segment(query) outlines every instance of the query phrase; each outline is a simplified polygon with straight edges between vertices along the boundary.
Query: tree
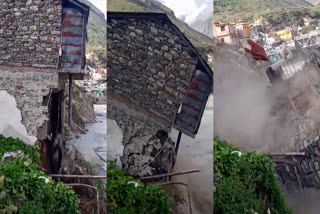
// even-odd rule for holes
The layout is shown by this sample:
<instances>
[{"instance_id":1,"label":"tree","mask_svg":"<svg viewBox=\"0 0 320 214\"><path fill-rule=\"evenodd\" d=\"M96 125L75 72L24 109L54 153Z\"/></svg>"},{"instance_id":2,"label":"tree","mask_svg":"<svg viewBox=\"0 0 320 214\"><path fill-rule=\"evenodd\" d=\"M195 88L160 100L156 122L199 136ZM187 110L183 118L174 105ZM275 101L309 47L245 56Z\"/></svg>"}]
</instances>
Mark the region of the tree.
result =
<instances>
[{"instance_id":1,"label":"tree","mask_svg":"<svg viewBox=\"0 0 320 214\"><path fill-rule=\"evenodd\" d=\"M308 33L313 30L313 27L310 25L305 25L304 27L303 25L301 32L304 34Z\"/></svg>"}]
</instances>

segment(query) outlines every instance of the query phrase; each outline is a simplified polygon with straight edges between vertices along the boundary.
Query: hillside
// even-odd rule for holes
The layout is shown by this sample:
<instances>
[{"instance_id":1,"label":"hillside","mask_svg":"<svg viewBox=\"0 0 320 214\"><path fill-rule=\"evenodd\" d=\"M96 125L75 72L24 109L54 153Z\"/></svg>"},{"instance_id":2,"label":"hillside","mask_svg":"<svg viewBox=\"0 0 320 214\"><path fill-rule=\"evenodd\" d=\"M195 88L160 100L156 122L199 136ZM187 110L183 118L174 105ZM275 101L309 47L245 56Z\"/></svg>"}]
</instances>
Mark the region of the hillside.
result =
<instances>
[{"instance_id":1,"label":"hillside","mask_svg":"<svg viewBox=\"0 0 320 214\"><path fill-rule=\"evenodd\" d=\"M83 3L91 7L90 12L88 26L88 36L89 40L87 46L87 51L85 52L90 53L92 50L99 59L101 64L106 64L106 21L103 12L102 12L90 2L87 0L78 0Z\"/></svg>"},{"instance_id":2,"label":"hillside","mask_svg":"<svg viewBox=\"0 0 320 214\"><path fill-rule=\"evenodd\" d=\"M311 3L305 0L214 0L214 19L224 21L230 21L234 18L240 18L248 21L252 21L256 19L261 15L266 15L267 13L279 11L280 12L284 10L295 8L307 8L313 6Z\"/></svg>"},{"instance_id":3,"label":"hillside","mask_svg":"<svg viewBox=\"0 0 320 214\"><path fill-rule=\"evenodd\" d=\"M151 12L166 13L174 24L183 32L185 33L185 34L190 40L194 45L205 44L212 44L213 42L214 41L205 35L195 30L181 20L177 19L175 16L173 11L155 0L108 0L107 3L107 11L111 11L132 12Z\"/></svg>"},{"instance_id":4,"label":"hillside","mask_svg":"<svg viewBox=\"0 0 320 214\"><path fill-rule=\"evenodd\" d=\"M194 20L196 20L189 24L191 27L204 34L211 38L213 38L213 2L211 7L209 7L205 8Z\"/></svg>"},{"instance_id":5,"label":"hillside","mask_svg":"<svg viewBox=\"0 0 320 214\"><path fill-rule=\"evenodd\" d=\"M319 0L305 0L314 5L317 5L318 1Z\"/></svg>"}]
</instances>

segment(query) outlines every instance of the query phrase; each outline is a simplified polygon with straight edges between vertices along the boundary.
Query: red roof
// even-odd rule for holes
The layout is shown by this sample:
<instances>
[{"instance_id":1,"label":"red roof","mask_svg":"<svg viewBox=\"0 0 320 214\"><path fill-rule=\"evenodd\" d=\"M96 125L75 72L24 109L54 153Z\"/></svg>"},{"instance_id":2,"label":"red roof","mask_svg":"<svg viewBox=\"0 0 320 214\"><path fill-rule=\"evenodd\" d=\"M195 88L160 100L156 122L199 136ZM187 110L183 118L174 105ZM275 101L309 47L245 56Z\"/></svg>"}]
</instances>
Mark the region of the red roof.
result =
<instances>
[{"instance_id":1,"label":"red roof","mask_svg":"<svg viewBox=\"0 0 320 214\"><path fill-rule=\"evenodd\" d=\"M262 47L256 43L249 39L248 41L247 39L248 44L251 45L251 49L245 48L245 51L249 53L251 53L252 57L256 60L269 61L269 60L265 51L263 47Z\"/></svg>"}]
</instances>

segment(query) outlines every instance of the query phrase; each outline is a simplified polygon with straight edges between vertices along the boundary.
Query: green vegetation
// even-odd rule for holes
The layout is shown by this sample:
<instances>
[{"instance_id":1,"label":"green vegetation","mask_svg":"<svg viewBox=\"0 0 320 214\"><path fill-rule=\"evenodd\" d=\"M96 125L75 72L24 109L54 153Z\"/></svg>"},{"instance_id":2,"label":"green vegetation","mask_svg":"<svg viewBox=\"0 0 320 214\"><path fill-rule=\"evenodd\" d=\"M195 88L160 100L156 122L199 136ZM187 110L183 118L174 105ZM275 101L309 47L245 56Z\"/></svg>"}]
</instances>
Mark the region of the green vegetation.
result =
<instances>
[{"instance_id":1,"label":"green vegetation","mask_svg":"<svg viewBox=\"0 0 320 214\"><path fill-rule=\"evenodd\" d=\"M107 210L108 214L167 214L171 213L170 208L170 199L166 192L159 187L151 184L145 184L129 176L126 176L123 171L119 171L115 169L115 162L108 162L107 169Z\"/></svg>"},{"instance_id":2,"label":"green vegetation","mask_svg":"<svg viewBox=\"0 0 320 214\"><path fill-rule=\"evenodd\" d=\"M194 45L201 44L211 44L214 42L210 38L200 33L192 28L184 22L183 21L176 18L173 11L163 5L159 2L155 0L108 0L107 3L107 10L110 11L133 12L151 12L166 13L169 17L172 22L183 32Z\"/></svg>"},{"instance_id":3,"label":"green vegetation","mask_svg":"<svg viewBox=\"0 0 320 214\"><path fill-rule=\"evenodd\" d=\"M0 157L1 161L0 166L0 213L8 213L31 214L35 213L40 214L74 214L79 213L77 209L79 201L71 187L67 186L60 182L56 182L44 174L44 172L37 170L36 165L39 161L40 157L37 148L32 146L27 145L18 139L6 138L0 134ZM11 151L16 153L21 150L20 155L5 157L4 155Z\"/></svg>"},{"instance_id":4,"label":"green vegetation","mask_svg":"<svg viewBox=\"0 0 320 214\"><path fill-rule=\"evenodd\" d=\"M267 17L268 21L275 27L282 27L282 23L289 24L301 24L301 18L308 14L313 15L317 14L318 8L313 8L311 4L305 1L297 0L278 1L260 0L215 0L214 3L215 7L214 14L215 20L219 20L225 22L230 22L234 19L241 19L249 22L253 22L259 18L260 16Z\"/></svg>"},{"instance_id":5,"label":"green vegetation","mask_svg":"<svg viewBox=\"0 0 320 214\"><path fill-rule=\"evenodd\" d=\"M242 151L240 156L238 152L233 151L240 151L236 147L230 146L224 141L220 141L216 139L214 141L214 173L215 177L214 182L215 189L214 196L214 212L222 214L253 214L254 212L265 213L269 208L272 214L290 214L291 212L286 203L285 199L281 190L277 183L274 163L265 154L249 153Z\"/></svg>"},{"instance_id":6,"label":"green vegetation","mask_svg":"<svg viewBox=\"0 0 320 214\"><path fill-rule=\"evenodd\" d=\"M284 27L290 25L301 26L305 25L304 24L303 18L306 17L310 16L312 18L320 18L320 9L319 7L315 7L313 8L308 8L292 9L279 11L271 12L265 15L266 19L271 25L273 27Z\"/></svg>"},{"instance_id":7,"label":"green vegetation","mask_svg":"<svg viewBox=\"0 0 320 214\"><path fill-rule=\"evenodd\" d=\"M313 30L313 27L309 25L305 26L303 26L301 32L304 34L308 33Z\"/></svg>"},{"instance_id":8,"label":"green vegetation","mask_svg":"<svg viewBox=\"0 0 320 214\"><path fill-rule=\"evenodd\" d=\"M99 62L98 60L99 65L103 68L106 68L107 55L106 52L106 21L103 13L89 1L87 0L79 0L83 3L89 6L90 8L90 12L88 24L88 41L86 49L86 53L91 53L92 51L94 55L98 57Z\"/></svg>"}]
</instances>

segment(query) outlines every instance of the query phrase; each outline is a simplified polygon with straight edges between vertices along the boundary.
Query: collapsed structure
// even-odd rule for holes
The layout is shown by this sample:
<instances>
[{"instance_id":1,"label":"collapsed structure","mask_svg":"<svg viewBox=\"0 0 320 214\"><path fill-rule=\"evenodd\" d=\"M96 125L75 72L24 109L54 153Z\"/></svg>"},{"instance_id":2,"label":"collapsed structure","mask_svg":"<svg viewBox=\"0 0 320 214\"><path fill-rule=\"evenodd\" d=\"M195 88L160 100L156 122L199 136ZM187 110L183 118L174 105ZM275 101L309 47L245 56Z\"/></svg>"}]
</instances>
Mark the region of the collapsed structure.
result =
<instances>
[{"instance_id":1,"label":"collapsed structure","mask_svg":"<svg viewBox=\"0 0 320 214\"><path fill-rule=\"evenodd\" d=\"M107 17L108 71L107 89L108 103L107 115L109 120L115 121L122 131L123 136L121 140L124 148L121 160L123 168L131 175L142 176L168 172L171 168L177 153L178 145L173 142L169 136L172 127L180 131L179 139L182 133L194 137L197 133L205 106L213 85L213 75L210 68L187 38L170 20L165 14L155 13L136 13L108 12ZM115 142L108 142L108 149L113 146ZM113 134L108 132L108 136Z\"/></svg>"},{"instance_id":2,"label":"collapsed structure","mask_svg":"<svg viewBox=\"0 0 320 214\"><path fill-rule=\"evenodd\" d=\"M64 119L64 97L65 81L69 79L71 89L73 79L82 79L84 75L85 57L85 48L87 37L87 25L89 13L89 7L75 0L48 0L44 1L32 0L16 1L4 0L0 2L0 39L1 43L0 48L0 91L5 91L16 100L18 110L21 111L22 123L26 128L28 137L27 143L32 144L38 142L42 142L49 147L49 156L54 157L56 150L63 138L65 124ZM9 121L0 121L4 127Z\"/></svg>"},{"instance_id":3,"label":"collapsed structure","mask_svg":"<svg viewBox=\"0 0 320 214\"><path fill-rule=\"evenodd\" d=\"M287 53L290 57L285 56L281 61L274 63L258 61L253 60L254 56L244 55L236 48L224 45L219 45L216 50L215 54L216 60L216 77L219 81L227 76L231 79L236 79L230 83L239 82L239 85L244 84L248 90L244 91L236 85L227 84L218 86L215 98L217 102L216 108L219 113L215 119L221 126L216 126L215 133L221 137L226 138L229 142L247 150L268 153L272 159L276 164L276 170L280 183L288 190L315 188L320 189L320 149L319 132L320 128L319 111L320 90L319 59L319 48L308 50L297 50ZM224 122L229 120L227 116L232 110L226 107L226 104L233 106L229 101L236 96L241 97L241 101L236 109L243 109L243 107L254 106L249 110L250 114L259 113L253 117L261 117L253 122L249 120L237 129L229 123L224 125ZM238 133L245 137L247 133L246 126L250 126L249 135L255 141L252 145L247 138L242 139ZM228 94L222 92L227 88L233 90L232 86L243 92L230 96L236 92ZM223 59L226 55L232 58L232 65L225 66ZM287 71L289 66L296 69L291 75L287 75ZM270 68L275 69L277 73L277 77L271 77ZM257 93L251 93L252 89L259 91L260 87L265 89ZM247 119L247 113L245 117L239 116L232 123L243 118ZM298 63L296 61L301 62L299 67L290 64ZM222 100L222 97L231 97L226 101ZM230 70L230 68L238 68L235 72ZM231 129L221 129L220 127L228 127ZM263 100L263 105L257 104ZM256 77L254 82L251 77ZM223 106L224 113L220 110ZM262 127L257 128L258 124ZM238 73L237 77L234 73Z\"/></svg>"}]
</instances>

